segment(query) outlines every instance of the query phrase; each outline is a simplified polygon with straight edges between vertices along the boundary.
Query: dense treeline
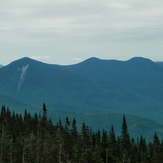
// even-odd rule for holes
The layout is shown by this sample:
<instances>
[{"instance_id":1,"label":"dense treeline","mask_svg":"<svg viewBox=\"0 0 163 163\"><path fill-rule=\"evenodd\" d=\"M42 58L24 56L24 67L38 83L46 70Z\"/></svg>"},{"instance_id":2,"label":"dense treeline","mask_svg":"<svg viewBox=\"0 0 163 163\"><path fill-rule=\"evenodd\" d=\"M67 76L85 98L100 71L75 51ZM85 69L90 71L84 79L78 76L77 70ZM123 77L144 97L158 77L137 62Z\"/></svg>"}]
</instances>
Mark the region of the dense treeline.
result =
<instances>
[{"instance_id":1,"label":"dense treeline","mask_svg":"<svg viewBox=\"0 0 163 163\"><path fill-rule=\"evenodd\" d=\"M45 104L43 105L42 113L32 116L26 110L23 115L15 113L11 113L10 110L2 106L0 117L0 163L159 163L163 162L163 142L161 142L155 132L152 142L147 143L145 139L141 136L135 140L136 139L131 138L128 132L127 127L125 116L123 116L121 136L116 136L114 132L113 126L109 132L104 130L95 132L84 123L82 124L81 129L77 129L77 124L74 118L71 122L67 116L64 125L60 118L56 125L53 125L52 121L47 118L47 110Z\"/></svg>"}]
</instances>

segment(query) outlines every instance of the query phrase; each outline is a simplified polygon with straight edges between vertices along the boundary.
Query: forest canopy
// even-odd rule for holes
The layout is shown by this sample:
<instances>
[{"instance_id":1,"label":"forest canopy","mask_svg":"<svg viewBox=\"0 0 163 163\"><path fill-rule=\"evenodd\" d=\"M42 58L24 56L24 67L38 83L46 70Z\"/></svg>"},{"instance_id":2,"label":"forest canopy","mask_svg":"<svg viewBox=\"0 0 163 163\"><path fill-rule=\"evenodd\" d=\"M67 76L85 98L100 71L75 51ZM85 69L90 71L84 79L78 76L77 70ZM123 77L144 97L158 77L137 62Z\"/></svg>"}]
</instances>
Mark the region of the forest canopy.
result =
<instances>
[{"instance_id":1,"label":"forest canopy","mask_svg":"<svg viewBox=\"0 0 163 163\"><path fill-rule=\"evenodd\" d=\"M124 114L122 118L122 122L121 135L116 137L114 130L114 126L111 127L110 131L103 130L103 131L98 130L94 131L93 129L83 122L83 123L80 129L77 126L77 122L75 118L70 120L67 116L65 120L59 119L57 123L53 125L52 120L48 119L47 113L47 109L45 104L43 104L42 111L40 114L34 113L36 114L32 115L25 110L23 115L18 113L12 112L4 106L2 106L0 114L0 163L16 163L20 162L25 163L141 163L139 162L148 163L158 163L163 162L163 141L160 140L156 133L154 132L153 141L147 142L145 138L140 135L140 137L136 139L132 138L128 132L127 122Z\"/></svg>"}]
</instances>

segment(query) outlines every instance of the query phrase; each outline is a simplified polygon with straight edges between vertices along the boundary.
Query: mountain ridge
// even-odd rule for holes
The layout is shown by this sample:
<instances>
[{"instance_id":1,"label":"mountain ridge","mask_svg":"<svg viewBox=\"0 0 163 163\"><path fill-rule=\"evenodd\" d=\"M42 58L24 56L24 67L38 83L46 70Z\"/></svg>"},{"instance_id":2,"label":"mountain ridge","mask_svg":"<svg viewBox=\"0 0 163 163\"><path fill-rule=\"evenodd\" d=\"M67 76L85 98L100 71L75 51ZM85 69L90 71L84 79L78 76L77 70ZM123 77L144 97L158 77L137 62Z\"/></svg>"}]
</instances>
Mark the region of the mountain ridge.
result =
<instances>
[{"instance_id":1,"label":"mountain ridge","mask_svg":"<svg viewBox=\"0 0 163 163\"><path fill-rule=\"evenodd\" d=\"M84 113L108 114L112 113L131 114L150 119L163 124L162 116L163 114L163 106L162 102L163 94L163 67L149 59L138 57L126 61L108 60L99 59L93 57L74 65L65 65L67 66L45 63L25 57L15 61L0 69L0 95L9 97L21 102L30 106L34 106L38 109L44 101L49 109L50 114L53 115L57 112L77 113L86 112Z\"/></svg>"},{"instance_id":2,"label":"mountain ridge","mask_svg":"<svg viewBox=\"0 0 163 163\"><path fill-rule=\"evenodd\" d=\"M101 96L101 92L109 94L102 88L105 87L113 93L115 89L117 93L116 98L118 97L118 94L123 94L118 91L124 92L124 89L128 90L134 87L140 89L137 84L142 83L144 85L150 81L151 82L159 77L162 78L162 68L155 63L150 60L138 57L125 61L107 60L103 60L96 58L91 58L78 64L74 65L67 66L63 66L52 64L45 64L42 62L25 57L19 60L15 61L8 65L4 68L0 70L0 77L3 76L4 83L3 81L0 82L1 86L4 84L4 88L11 89L7 91L13 93L8 96L18 97L18 94L22 91L16 92L22 75L23 81L21 84L22 89L30 93L28 90L31 89L34 94L34 90L40 89L40 87L46 87L41 91L45 91L49 88L59 93L59 89L61 88L63 93L65 92L68 93L67 89L75 93L79 94L77 88L81 88L80 89L89 87L91 91L95 90L94 94L98 90L100 91L98 96ZM141 64L142 66L142 61L146 65L150 65L145 68L144 73L138 65ZM27 65L27 68L23 77L22 74ZM137 63L136 66L131 63L133 61ZM87 92L87 96L92 94L90 90L90 93ZM136 71L138 67L139 71ZM52 94L52 96L56 96L56 95ZM19 100L23 100L21 97ZM150 67L152 63L152 68ZM151 73L151 68L153 72ZM143 83L141 82L143 78ZM152 77L151 74L154 74ZM135 89L134 92L135 95Z\"/></svg>"}]
</instances>

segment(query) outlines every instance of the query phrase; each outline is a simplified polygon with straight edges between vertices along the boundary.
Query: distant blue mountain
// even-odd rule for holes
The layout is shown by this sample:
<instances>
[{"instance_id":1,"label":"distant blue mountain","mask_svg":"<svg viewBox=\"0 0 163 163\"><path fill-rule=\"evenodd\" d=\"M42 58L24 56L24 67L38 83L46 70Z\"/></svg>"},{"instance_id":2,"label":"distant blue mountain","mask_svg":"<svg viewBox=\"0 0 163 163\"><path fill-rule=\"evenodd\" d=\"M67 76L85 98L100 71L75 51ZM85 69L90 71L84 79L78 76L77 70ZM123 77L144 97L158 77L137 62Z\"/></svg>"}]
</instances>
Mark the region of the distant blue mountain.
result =
<instances>
[{"instance_id":1,"label":"distant blue mountain","mask_svg":"<svg viewBox=\"0 0 163 163\"><path fill-rule=\"evenodd\" d=\"M29 58L23 58L15 61L0 69L0 95L20 101L24 104L38 108L45 102L47 104L48 110L51 116L58 112L75 113L79 114L82 113L87 114L106 115L110 113L114 113L131 114L151 119L163 124L163 101L162 103L163 95L163 66L148 59L139 57L136 57L126 61L108 60L103 60L96 58L90 58L80 63L74 65L64 66L43 63Z\"/></svg>"},{"instance_id":2,"label":"distant blue mountain","mask_svg":"<svg viewBox=\"0 0 163 163\"><path fill-rule=\"evenodd\" d=\"M163 66L163 62L159 61L161 62L156 62L159 66Z\"/></svg>"},{"instance_id":3,"label":"distant blue mountain","mask_svg":"<svg viewBox=\"0 0 163 163\"><path fill-rule=\"evenodd\" d=\"M162 113L163 104L162 106L163 92L163 67L156 63L148 59L139 57L135 57L127 61L107 60L103 60L95 58L91 58L83 62L76 65L68 66L69 71L75 74L84 78L88 79L97 85L98 85L98 88L104 89L100 91L104 94L100 96L100 99L104 99L103 100L100 105L104 108L109 110L118 112L134 114L147 117L158 121L163 123L162 117ZM104 107L107 106L107 108Z\"/></svg>"},{"instance_id":4,"label":"distant blue mountain","mask_svg":"<svg viewBox=\"0 0 163 163\"><path fill-rule=\"evenodd\" d=\"M79 74L92 80L98 80L103 81L101 80L108 81L112 81L116 83L127 84L125 85L136 83L136 85L137 85L139 81L147 80L153 77L153 75L156 77L162 73L162 67L158 66L156 63L151 61L151 60L139 57L135 57L127 61L107 60L102 60L95 58L91 58L83 62L76 65L68 66L68 69L72 72Z\"/></svg>"}]
</instances>

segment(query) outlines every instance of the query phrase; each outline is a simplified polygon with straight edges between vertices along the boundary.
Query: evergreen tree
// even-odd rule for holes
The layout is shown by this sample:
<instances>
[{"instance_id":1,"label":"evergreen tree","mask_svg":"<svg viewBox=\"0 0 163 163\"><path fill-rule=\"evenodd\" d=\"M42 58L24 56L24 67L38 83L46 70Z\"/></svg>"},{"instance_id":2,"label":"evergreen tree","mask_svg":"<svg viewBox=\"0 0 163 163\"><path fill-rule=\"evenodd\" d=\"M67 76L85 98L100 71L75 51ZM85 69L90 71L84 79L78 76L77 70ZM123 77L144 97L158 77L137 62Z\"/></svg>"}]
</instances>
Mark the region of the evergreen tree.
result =
<instances>
[{"instance_id":1,"label":"evergreen tree","mask_svg":"<svg viewBox=\"0 0 163 163\"><path fill-rule=\"evenodd\" d=\"M42 115L38 116L37 114L32 115L26 111L25 111L23 116L17 113L11 113L9 109L2 106L0 117L0 163L50 163L54 162L57 163L163 163L163 141L161 142L157 134L155 133L152 141L147 144L145 138L142 136L135 141L135 138L130 138L127 127L125 116L123 116L122 129L120 137L116 137L113 126L112 126L108 135L107 131L103 130L102 133L98 130L97 133L90 128L83 122L80 132L77 128L76 121L74 118L71 122L67 116L64 124L62 124L61 118L57 125L53 125L52 121L47 119L47 110L45 105L43 105L43 111Z\"/></svg>"},{"instance_id":2,"label":"evergreen tree","mask_svg":"<svg viewBox=\"0 0 163 163\"><path fill-rule=\"evenodd\" d=\"M44 124L47 122L47 110L46 105L47 104L43 103L42 114L42 120Z\"/></svg>"},{"instance_id":3,"label":"evergreen tree","mask_svg":"<svg viewBox=\"0 0 163 163\"><path fill-rule=\"evenodd\" d=\"M128 131L128 129L126 119L124 114L123 117L122 127L121 136L121 152L122 152L121 156L123 161L125 162L130 161L130 150L131 146L130 141L130 137Z\"/></svg>"},{"instance_id":4,"label":"evergreen tree","mask_svg":"<svg viewBox=\"0 0 163 163\"><path fill-rule=\"evenodd\" d=\"M108 151L108 162L117 162L118 160L117 159L120 155L120 150L118 145L117 144L116 136L115 135L114 128L112 125L111 130L109 134L109 138Z\"/></svg>"},{"instance_id":5,"label":"evergreen tree","mask_svg":"<svg viewBox=\"0 0 163 163\"><path fill-rule=\"evenodd\" d=\"M163 151L161 149L161 144L157 134L155 132L153 139L153 151L152 162L154 163L158 163L161 162L159 163L163 162Z\"/></svg>"},{"instance_id":6,"label":"evergreen tree","mask_svg":"<svg viewBox=\"0 0 163 163\"><path fill-rule=\"evenodd\" d=\"M87 127L85 123L82 124L81 135L81 139L82 143L81 141L82 144L81 144L84 150L87 148L91 148L91 137L89 132L88 125Z\"/></svg>"}]
</instances>

